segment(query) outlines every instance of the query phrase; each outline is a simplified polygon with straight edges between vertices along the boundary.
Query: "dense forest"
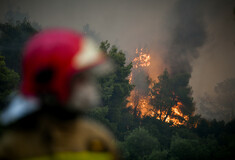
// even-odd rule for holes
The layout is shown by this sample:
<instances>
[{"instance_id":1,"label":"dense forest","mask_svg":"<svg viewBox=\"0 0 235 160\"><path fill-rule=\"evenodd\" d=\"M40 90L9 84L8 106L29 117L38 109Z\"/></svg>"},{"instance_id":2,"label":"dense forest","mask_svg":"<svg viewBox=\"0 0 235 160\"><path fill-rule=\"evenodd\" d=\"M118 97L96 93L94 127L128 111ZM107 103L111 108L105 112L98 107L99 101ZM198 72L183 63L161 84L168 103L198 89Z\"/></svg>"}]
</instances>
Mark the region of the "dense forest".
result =
<instances>
[{"instance_id":1,"label":"dense forest","mask_svg":"<svg viewBox=\"0 0 235 160\"><path fill-rule=\"evenodd\" d=\"M102 106L89 112L88 116L99 121L108 127L115 135L117 144L120 149L120 157L127 160L153 160L157 159L162 160L168 159L172 160L195 159L234 159L235 141L235 119L228 122L214 120L210 121L203 118L199 115L194 114L195 108L191 94L191 89L189 85L190 74L184 73L170 75L166 69L158 78L158 82L152 82L153 86L149 93L153 95L150 103L154 106L153 110L155 114L150 116L150 115L141 116L139 110L128 105L128 98L131 92L136 86L130 84L128 78L132 69L132 63L126 65L126 57L124 52L115 46L112 46L107 40L100 43L100 47L113 61L115 65L115 71L99 79L99 86L102 96ZM20 64L21 50L23 45L28 38L38 32L27 19L20 22L14 23L7 22L0 24L0 106L1 110L6 104L8 95L16 89L20 80ZM183 103L182 113L186 116L189 116L187 120L174 117L185 123L182 125L173 125L172 121L166 122L166 117L162 118L161 113L155 110L159 110L171 116L173 106L179 101Z\"/></svg>"}]
</instances>

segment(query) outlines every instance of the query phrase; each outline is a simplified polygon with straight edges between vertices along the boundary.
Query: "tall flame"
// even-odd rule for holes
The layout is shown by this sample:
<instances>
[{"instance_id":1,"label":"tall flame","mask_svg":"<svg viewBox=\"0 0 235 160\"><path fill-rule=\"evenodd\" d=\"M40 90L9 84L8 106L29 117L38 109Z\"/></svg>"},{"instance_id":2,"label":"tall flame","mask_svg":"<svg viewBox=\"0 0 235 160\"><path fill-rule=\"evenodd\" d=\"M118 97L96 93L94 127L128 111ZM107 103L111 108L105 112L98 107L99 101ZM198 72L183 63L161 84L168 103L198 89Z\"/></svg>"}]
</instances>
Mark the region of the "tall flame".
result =
<instances>
[{"instance_id":1,"label":"tall flame","mask_svg":"<svg viewBox=\"0 0 235 160\"><path fill-rule=\"evenodd\" d=\"M185 115L181 112L181 107L184 105L180 102L177 102L177 105L173 106L172 105L171 111L173 112L169 115L168 116L166 112L161 112L160 110L156 111L157 110L153 111L154 107L150 104L150 100L151 96L145 95L140 92L135 88L131 93L130 97L128 97L128 100L130 102L126 105L132 107L136 115L139 115L140 117L147 116L151 116L155 117L160 120L165 119L165 122L170 123L175 126L176 125L184 125L189 119L189 117ZM129 77L129 83L132 84L133 82L135 70L142 68L145 69L149 67L151 58L150 54L148 50L143 48L139 49L137 48L135 52L137 56L137 57L133 59L132 64L133 62L133 69ZM177 117L181 117L181 120L178 118ZM151 84L149 87L152 88ZM156 112L157 114L159 116L156 116ZM160 118L159 114L160 115L162 116ZM147 74L152 74L150 73L149 73Z\"/></svg>"},{"instance_id":2,"label":"tall flame","mask_svg":"<svg viewBox=\"0 0 235 160\"><path fill-rule=\"evenodd\" d=\"M136 54L140 55L139 56L133 59L135 60L132 61L133 65L133 68L143 67L147 67L150 66L150 60L151 58L149 53L148 52L147 50L145 53L142 47L139 51L138 47L136 50Z\"/></svg>"}]
</instances>

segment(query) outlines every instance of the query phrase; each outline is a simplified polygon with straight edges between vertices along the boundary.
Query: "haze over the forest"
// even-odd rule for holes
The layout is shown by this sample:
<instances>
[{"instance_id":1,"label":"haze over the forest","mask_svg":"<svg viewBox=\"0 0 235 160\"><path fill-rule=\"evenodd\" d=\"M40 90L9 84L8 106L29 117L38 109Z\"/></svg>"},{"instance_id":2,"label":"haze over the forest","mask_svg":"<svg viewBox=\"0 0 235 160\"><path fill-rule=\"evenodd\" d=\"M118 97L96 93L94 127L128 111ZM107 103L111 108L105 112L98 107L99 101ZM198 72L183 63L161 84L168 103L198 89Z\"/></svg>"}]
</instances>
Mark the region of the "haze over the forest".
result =
<instances>
[{"instance_id":1,"label":"haze over the forest","mask_svg":"<svg viewBox=\"0 0 235 160\"><path fill-rule=\"evenodd\" d=\"M235 115L235 105L233 105L224 102L233 101L235 97L234 91L225 88L234 88L235 84L235 16L234 11L235 5L235 1L231 0L216 0L212 1L208 0L175 0L171 1L157 0L123 0L119 1L109 0L101 0L97 1L93 0L88 1L84 0L43 0L39 1L33 0L23 0L19 1L15 0L0 0L0 18L3 23L8 15L8 19L12 15L16 18L23 18L19 16L25 15L33 22L38 23L42 28L55 27L69 27L80 31L87 23L94 32L98 40L107 40L116 45L127 53L128 60L130 61L137 47L142 46L146 46L151 50L152 60L152 69L158 74L163 71L166 66L172 74L185 71L191 72L192 77L190 83L193 90L193 94L196 104L197 112L207 118L213 118L229 120L231 115L220 113L225 113L233 112L233 119Z\"/></svg>"}]
</instances>

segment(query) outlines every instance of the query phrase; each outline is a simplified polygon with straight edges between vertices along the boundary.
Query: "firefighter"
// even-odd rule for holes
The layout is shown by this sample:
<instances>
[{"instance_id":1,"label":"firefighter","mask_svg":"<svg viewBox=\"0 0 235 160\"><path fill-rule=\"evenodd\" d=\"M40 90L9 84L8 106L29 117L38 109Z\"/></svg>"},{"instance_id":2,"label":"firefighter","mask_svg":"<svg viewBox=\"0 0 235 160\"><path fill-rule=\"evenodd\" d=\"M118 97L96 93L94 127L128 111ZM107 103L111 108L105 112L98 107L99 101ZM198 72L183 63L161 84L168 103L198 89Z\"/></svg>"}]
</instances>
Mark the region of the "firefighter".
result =
<instances>
[{"instance_id":1,"label":"firefighter","mask_svg":"<svg viewBox=\"0 0 235 160\"><path fill-rule=\"evenodd\" d=\"M8 107L4 110L0 116L0 122L5 128L0 140L0 159L26 159L30 160L65 159L79 159L83 160L90 159L104 160L117 159L117 154L112 134L103 126L94 121L86 119L83 114L90 108L99 104L100 97L97 89L96 80L97 76L106 72L110 67L105 56L99 50L92 40L77 32L65 29L48 29L37 34L28 41L23 52L22 65L22 81L20 89L15 95Z\"/></svg>"}]
</instances>

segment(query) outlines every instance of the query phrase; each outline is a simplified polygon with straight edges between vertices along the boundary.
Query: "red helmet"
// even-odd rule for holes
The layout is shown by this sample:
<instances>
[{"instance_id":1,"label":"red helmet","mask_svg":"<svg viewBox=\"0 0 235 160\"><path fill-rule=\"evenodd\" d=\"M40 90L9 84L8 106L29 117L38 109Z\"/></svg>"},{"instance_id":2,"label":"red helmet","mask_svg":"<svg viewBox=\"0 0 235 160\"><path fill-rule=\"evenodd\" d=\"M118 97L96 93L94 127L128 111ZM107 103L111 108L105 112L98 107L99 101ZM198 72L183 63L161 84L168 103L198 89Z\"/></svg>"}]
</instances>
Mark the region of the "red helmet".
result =
<instances>
[{"instance_id":1,"label":"red helmet","mask_svg":"<svg viewBox=\"0 0 235 160\"><path fill-rule=\"evenodd\" d=\"M23 64L22 69L23 78L21 88L21 92L26 96L37 96L43 93L53 93L60 102L64 102L68 100L69 94L69 88L72 77L76 74L91 68L105 61L105 57L101 53L98 47L92 41L81 34L70 30L62 29L52 29L50 30L46 30L39 33L32 37L26 45L23 55Z\"/></svg>"}]
</instances>

